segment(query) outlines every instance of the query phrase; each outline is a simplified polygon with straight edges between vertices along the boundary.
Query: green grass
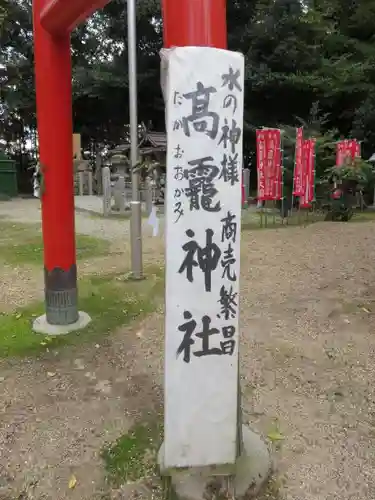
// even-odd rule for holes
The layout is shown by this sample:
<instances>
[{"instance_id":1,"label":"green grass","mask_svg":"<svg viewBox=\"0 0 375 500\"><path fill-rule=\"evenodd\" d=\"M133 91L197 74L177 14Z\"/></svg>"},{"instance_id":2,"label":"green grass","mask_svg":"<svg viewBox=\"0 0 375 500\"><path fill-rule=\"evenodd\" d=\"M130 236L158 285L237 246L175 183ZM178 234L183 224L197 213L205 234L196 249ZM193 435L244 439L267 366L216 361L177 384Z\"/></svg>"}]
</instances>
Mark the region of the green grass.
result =
<instances>
[{"instance_id":1,"label":"green grass","mask_svg":"<svg viewBox=\"0 0 375 500\"><path fill-rule=\"evenodd\" d=\"M122 436L114 443L106 446L102 451L101 455L104 462L107 479L110 484L114 486L118 486L129 481L136 481L145 477L156 474L156 458L157 452L162 440L163 429L161 416L154 416L149 418L144 422L138 423L131 428L128 433Z\"/></svg>"},{"instance_id":2,"label":"green grass","mask_svg":"<svg viewBox=\"0 0 375 500\"><path fill-rule=\"evenodd\" d=\"M57 337L47 337L32 332L32 320L44 312L44 303L38 303L19 310L12 314L0 314L0 357L19 356L34 354L39 354L48 349L59 346L68 345L97 340L108 334L116 328L129 323L136 318L154 311L164 290L164 281L162 269L154 267L146 270L146 279L139 281L124 279L123 274L114 274L103 276L93 276L85 278L79 283L79 308L91 315L92 321L88 327L81 331Z\"/></svg>"},{"instance_id":3,"label":"green grass","mask_svg":"<svg viewBox=\"0 0 375 500\"><path fill-rule=\"evenodd\" d=\"M259 496L258 495L259 500L283 500L285 499L284 495L282 491L285 485L285 478L282 478L273 476L269 480L265 486L263 492L262 490Z\"/></svg>"},{"instance_id":4,"label":"green grass","mask_svg":"<svg viewBox=\"0 0 375 500\"><path fill-rule=\"evenodd\" d=\"M371 211L373 210L370 211L356 212L353 217L349 222L366 222L370 221L375 220L375 211Z\"/></svg>"},{"instance_id":5,"label":"green grass","mask_svg":"<svg viewBox=\"0 0 375 500\"><path fill-rule=\"evenodd\" d=\"M306 226L318 222L324 221L326 213L321 211L309 212L303 210L299 213L295 211L291 216L283 220L278 213L272 213L249 211L244 210L242 214L242 230L269 229L284 227ZM375 211L365 211L363 212L356 212L353 217L349 222L367 222L375 220ZM327 223L331 223L328 220Z\"/></svg>"},{"instance_id":6,"label":"green grass","mask_svg":"<svg viewBox=\"0 0 375 500\"><path fill-rule=\"evenodd\" d=\"M263 212L248 211L244 210L242 216L242 230L271 229L285 227L304 226L324 220L324 214L320 213L321 212L309 213L303 210L299 215L296 211L290 217L283 219L280 216L278 212L273 213L267 212Z\"/></svg>"},{"instance_id":7,"label":"green grass","mask_svg":"<svg viewBox=\"0 0 375 500\"><path fill-rule=\"evenodd\" d=\"M34 235L41 231L39 224L23 224L11 222L6 220L5 221L3 216L0 220L0 244L10 243L8 242L14 238L21 239L25 237L36 236Z\"/></svg>"},{"instance_id":8,"label":"green grass","mask_svg":"<svg viewBox=\"0 0 375 500\"><path fill-rule=\"evenodd\" d=\"M43 243L39 225L24 225L1 221L0 224L0 258L6 262L13 265L28 264L42 265L43 261ZM78 260L87 259L93 257L108 254L110 246L108 242L104 240L84 235L77 235L76 240L76 254Z\"/></svg>"},{"instance_id":9,"label":"green grass","mask_svg":"<svg viewBox=\"0 0 375 500\"><path fill-rule=\"evenodd\" d=\"M150 479L154 478L153 485L159 484L158 490L159 494L151 497L157 499L173 499L177 498L173 489L168 481L164 482L159 480L156 484L155 480L159 475L157 463L157 453L162 442L163 430L162 418L161 415L153 415L148 417L145 421L137 423L124 435L117 439L114 443L107 445L102 449L101 456L104 462L106 477L109 485L115 488L127 483L140 483L144 478ZM285 478L281 477L272 476L259 494L259 500L283 500L282 490L285 484Z\"/></svg>"}]
</instances>

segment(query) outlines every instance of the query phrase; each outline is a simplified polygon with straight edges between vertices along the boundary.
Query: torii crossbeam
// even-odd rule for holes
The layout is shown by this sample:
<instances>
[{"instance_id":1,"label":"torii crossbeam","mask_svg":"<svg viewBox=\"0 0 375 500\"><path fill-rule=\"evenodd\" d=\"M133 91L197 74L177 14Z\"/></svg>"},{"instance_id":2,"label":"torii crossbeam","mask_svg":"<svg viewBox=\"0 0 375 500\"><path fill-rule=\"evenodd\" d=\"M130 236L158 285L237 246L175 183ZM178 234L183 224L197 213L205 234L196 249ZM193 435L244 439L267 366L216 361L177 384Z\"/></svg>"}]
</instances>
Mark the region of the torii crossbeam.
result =
<instances>
[{"instance_id":1,"label":"torii crossbeam","mask_svg":"<svg viewBox=\"0 0 375 500\"><path fill-rule=\"evenodd\" d=\"M43 320L45 325L73 330L83 325L85 319L80 318L77 305L77 275L75 242L72 125L72 86L70 34L73 29L97 10L104 7L110 0L33 0L33 13L35 53L35 74L40 162L44 179L44 191L41 196L44 251L45 292L46 314ZM226 15L226 0L162 0L164 39L164 47L193 45L226 48L227 42Z\"/></svg>"}]
</instances>

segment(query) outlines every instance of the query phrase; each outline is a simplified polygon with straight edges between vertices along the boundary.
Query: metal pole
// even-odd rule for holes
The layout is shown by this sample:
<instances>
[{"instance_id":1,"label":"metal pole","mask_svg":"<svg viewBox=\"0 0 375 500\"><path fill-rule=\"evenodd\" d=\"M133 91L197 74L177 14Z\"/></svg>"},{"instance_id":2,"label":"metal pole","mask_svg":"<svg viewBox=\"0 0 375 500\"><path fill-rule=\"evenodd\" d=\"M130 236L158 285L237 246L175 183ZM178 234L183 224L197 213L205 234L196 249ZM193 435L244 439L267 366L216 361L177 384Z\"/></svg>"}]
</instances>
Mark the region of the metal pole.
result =
<instances>
[{"instance_id":1,"label":"metal pole","mask_svg":"<svg viewBox=\"0 0 375 500\"><path fill-rule=\"evenodd\" d=\"M132 172L132 190L131 213L130 229L131 233L131 258L132 274L134 279L143 279L142 249L142 215L140 197L140 184L139 173L135 171L135 167L138 161L138 128L137 105L137 79L136 40L136 0L127 0L128 38L128 61L129 95L130 125L131 149L130 161Z\"/></svg>"}]
</instances>

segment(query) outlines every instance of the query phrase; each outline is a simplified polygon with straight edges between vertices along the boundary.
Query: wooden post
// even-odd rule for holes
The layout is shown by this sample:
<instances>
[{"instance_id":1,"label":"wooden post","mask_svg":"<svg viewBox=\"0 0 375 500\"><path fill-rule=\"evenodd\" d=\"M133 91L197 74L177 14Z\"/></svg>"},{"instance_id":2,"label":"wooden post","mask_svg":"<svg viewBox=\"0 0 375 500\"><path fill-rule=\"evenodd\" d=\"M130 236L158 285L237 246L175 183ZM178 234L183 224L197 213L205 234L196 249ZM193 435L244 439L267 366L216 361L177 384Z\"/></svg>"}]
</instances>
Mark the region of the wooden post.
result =
<instances>
[{"instance_id":1,"label":"wooden post","mask_svg":"<svg viewBox=\"0 0 375 500\"><path fill-rule=\"evenodd\" d=\"M250 170L247 168L246 167L243 171L244 179L245 197L246 201L249 199L250 195Z\"/></svg>"},{"instance_id":2,"label":"wooden post","mask_svg":"<svg viewBox=\"0 0 375 500\"><path fill-rule=\"evenodd\" d=\"M164 47L168 48L175 46L204 46L222 48L227 48L226 1L227 0L162 0Z\"/></svg>"},{"instance_id":3,"label":"wooden post","mask_svg":"<svg viewBox=\"0 0 375 500\"><path fill-rule=\"evenodd\" d=\"M237 455L237 395L239 327L238 306L240 268L240 249L242 190L242 144L244 59L241 54L207 48L174 48L169 55L168 112L167 193L173 193L174 201L167 204L166 255L167 272L166 317L166 357L165 460L166 467L223 466L236 463ZM209 113L205 133L195 132L193 116L185 129L174 130L174 124L183 117L191 116L194 100L204 93L209 88ZM188 193L190 185L205 167L217 194L207 198L201 194L197 203L187 195L177 196L177 191ZM237 137L231 143L221 140L227 123L236 127ZM224 83L231 68L236 73L235 84L231 91ZM221 177L219 166L235 157L234 171L225 170ZM237 106L225 108L224 102L229 92L235 96ZM176 93L181 96L191 94L191 99L182 99L178 107L172 103ZM196 252L208 252L205 265ZM226 294L231 302L229 309L224 303ZM197 380L201 380L198 394L196 387Z\"/></svg>"},{"instance_id":4,"label":"wooden post","mask_svg":"<svg viewBox=\"0 0 375 500\"><path fill-rule=\"evenodd\" d=\"M81 171L80 170L78 174L79 180L79 196L83 196L84 194L84 176L85 172Z\"/></svg>"},{"instance_id":5,"label":"wooden post","mask_svg":"<svg viewBox=\"0 0 375 500\"><path fill-rule=\"evenodd\" d=\"M102 176L103 198L103 215L106 217L110 215L111 211L112 192L111 188L110 167L106 166L102 168Z\"/></svg>"},{"instance_id":6,"label":"wooden post","mask_svg":"<svg viewBox=\"0 0 375 500\"><path fill-rule=\"evenodd\" d=\"M87 170L88 180L88 195L92 196L93 194L93 174L91 170L89 170L88 172Z\"/></svg>"},{"instance_id":7,"label":"wooden post","mask_svg":"<svg viewBox=\"0 0 375 500\"><path fill-rule=\"evenodd\" d=\"M164 91L168 118L166 234L165 409L164 444L158 455L162 473L169 475L178 497L202 500L206 495L211 476L221 476L225 492L242 497L248 491L256 492L269 475L270 463L267 446L258 436L242 426L240 415L239 362L239 298L242 185L242 153L244 78L244 59L241 54L212 48L191 46L174 48L163 53L164 65L168 72ZM197 180L212 188L196 192Z\"/></svg>"},{"instance_id":8,"label":"wooden post","mask_svg":"<svg viewBox=\"0 0 375 500\"><path fill-rule=\"evenodd\" d=\"M102 178L102 166L103 162L101 156L98 151L96 156L95 163L95 169L96 189L96 194L98 195L102 195L103 193Z\"/></svg>"},{"instance_id":9,"label":"wooden post","mask_svg":"<svg viewBox=\"0 0 375 500\"><path fill-rule=\"evenodd\" d=\"M79 134L73 134L73 158L76 160L80 160L82 159L81 146L81 135Z\"/></svg>"},{"instance_id":10,"label":"wooden post","mask_svg":"<svg viewBox=\"0 0 375 500\"><path fill-rule=\"evenodd\" d=\"M149 178L147 178L145 182L145 195L146 215L150 215L153 205L153 195L152 186Z\"/></svg>"}]
</instances>

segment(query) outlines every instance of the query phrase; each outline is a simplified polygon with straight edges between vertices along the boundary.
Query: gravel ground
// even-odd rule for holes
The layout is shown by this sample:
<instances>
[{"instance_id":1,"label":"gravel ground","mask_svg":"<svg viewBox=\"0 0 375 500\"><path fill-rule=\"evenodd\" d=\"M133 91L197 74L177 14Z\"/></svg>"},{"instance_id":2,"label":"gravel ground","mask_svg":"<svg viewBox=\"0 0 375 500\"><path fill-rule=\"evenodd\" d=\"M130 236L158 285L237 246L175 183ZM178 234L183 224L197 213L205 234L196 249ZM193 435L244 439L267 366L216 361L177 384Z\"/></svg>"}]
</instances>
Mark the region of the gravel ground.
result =
<instances>
[{"instance_id":1,"label":"gravel ground","mask_svg":"<svg viewBox=\"0 0 375 500\"><path fill-rule=\"evenodd\" d=\"M279 493L265 498L295 500L375 500L375 383L373 326L375 310L375 242L374 223L342 224L320 223L306 228L292 228L244 233L242 238L241 307L242 342L241 346L242 404L245 421L266 435L278 429L284 438L275 451ZM150 319L145 343L148 354L143 356L151 362L155 379L162 385L162 361L152 353L162 350L162 317Z\"/></svg>"},{"instance_id":2,"label":"gravel ground","mask_svg":"<svg viewBox=\"0 0 375 500\"><path fill-rule=\"evenodd\" d=\"M78 210L75 215L76 232L82 234L100 237L112 241L128 240L129 237L130 223L128 219L104 218L92 214L86 211ZM0 217L5 217L16 222L27 223L39 223L41 219L40 201L36 199L18 199L0 203ZM245 221L248 223L259 223L259 218L253 206L245 212ZM145 217L143 220L143 235L145 239L152 238L152 229L149 225ZM160 231L163 232L164 222L164 216L162 213L159 218L159 223ZM272 215L268 220L268 224L272 225ZM80 205L83 205L82 200Z\"/></svg>"},{"instance_id":3,"label":"gravel ground","mask_svg":"<svg viewBox=\"0 0 375 500\"><path fill-rule=\"evenodd\" d=\"M84 212L76 211L75 219L76 231L77 233L89 235L98 237L113 241L120 240L129 234L129 220L124 220L105 218L94 216ZM27 223L36 223L40 222L41 218L40 202L36 199L16 199L5 202L0 202L0 217L5 217L16 222ZM152 230L144 219L144 231L146 237L150 235Z\"/></svg>"},{"instance_id":4,"label":"gravel ground","mask_svg":"<svg viewBox=\"0 0 375 500\"><path fill-rule=\"evenodd\" d=\"M2 272L0 282L0 312L10 312L26 306L34 300L43 298L43 279L42 270L38 273L33 269L30 268L16 267L0 262L2 266Z\"/></svg>"},{"instance_id":5,"label":"gravel ground","mask_svg":"<svg viewBox=\"0 0 375 500\"><path fill-rule=\"evenodd\" d=\"M275 452L278 484L284 484L279 494L271 497L275 500L375 500L375 383L373 329L375 309L375 222L349 224L321 223L304 228L288 228L245 232L242 239L241 306L242 341L241 362L244 419L266 435L277 427L284 438ZM113 334L106 344L52 354L47 359L3 362L0 366L0 435L0 498L3 489L12 500L22 489L30 495L22 498L88 500L99 499L103 486L103 473L98 451L105 440L111 440L126 430L142 409L158 408L161 403L163 332L163 311L159 310L138 326L136 332L126 329ZM162 238L146 239L149 257L154 247L154 255L161 259ZM68 490L67 483L73 471L79 481L75 490ZM98 236L103 221L92 218ZM123 222L109 221L121 227Z\"/></svg>"},{"instance_id":6,"label":"gravel ground","mask_svg":"<svg viewBox=\"0 0 375 500\"><path fill-rule=\"evenodd\" d=\"M375 436L374 432L375 416L373 316L375 295L375 274L374 269L375 249L374 224L318 224L305 229L299 228L285 232L279 231L272 236L263 232L261 237L249 234L243 246L242 277L242 330L243 334L242 363L244 398L244 410L250 421L267 434L276 423L286 438L281 447L279 464L280 474L286 478L286 498L296 500L361 500L375 498ZM261 246L259 254L248 250L252 244Z\"/></svg>"}]
</instances>

